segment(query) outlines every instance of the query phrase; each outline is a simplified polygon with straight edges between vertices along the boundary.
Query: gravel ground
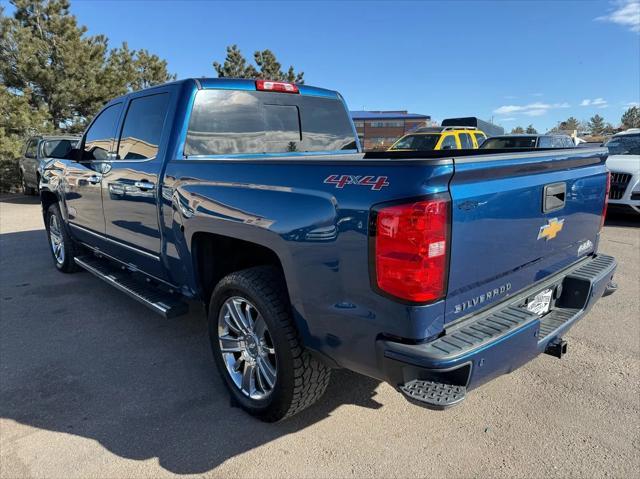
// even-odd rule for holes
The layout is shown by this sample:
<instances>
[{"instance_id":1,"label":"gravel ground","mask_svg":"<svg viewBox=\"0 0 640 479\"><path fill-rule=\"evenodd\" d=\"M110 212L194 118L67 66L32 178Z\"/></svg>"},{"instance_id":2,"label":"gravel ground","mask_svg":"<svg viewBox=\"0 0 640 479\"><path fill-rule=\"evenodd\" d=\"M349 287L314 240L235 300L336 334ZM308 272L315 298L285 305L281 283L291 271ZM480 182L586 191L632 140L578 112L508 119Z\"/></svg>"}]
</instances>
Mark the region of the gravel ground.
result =
<instances>
[{"instance_id":1,"label":"gravel ground","mask_svg":"<svg viewBox=\"0 0 640 479\"><path fill-rule=\"evenodd\" d=\"M214 477L462 477L640 477L640 224L634 217L615 218L606 225L600 251L617 256L619 292L603 300L567 335L569 354L562 360L543 355L510 375L504 376L471 393L462 405L444 412L429 411L409 404L388 385L345 371L337 371L322 402L284 423L266 426L231 406L228 395L213 366L202 312L174 320L164 320L87 273L64 275L56 272L51 262L38 205L34 198L0 197L0 477L57 477L64 478L159 477L189 474Z\"/></svg>"}]
</instances>

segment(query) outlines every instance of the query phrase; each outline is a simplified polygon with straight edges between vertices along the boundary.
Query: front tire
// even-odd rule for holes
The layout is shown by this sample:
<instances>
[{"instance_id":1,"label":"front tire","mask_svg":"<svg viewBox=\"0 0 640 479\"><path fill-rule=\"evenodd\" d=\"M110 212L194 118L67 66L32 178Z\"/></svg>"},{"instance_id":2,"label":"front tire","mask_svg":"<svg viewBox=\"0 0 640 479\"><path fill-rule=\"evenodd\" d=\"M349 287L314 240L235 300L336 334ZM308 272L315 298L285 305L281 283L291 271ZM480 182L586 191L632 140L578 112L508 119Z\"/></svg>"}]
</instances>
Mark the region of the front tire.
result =
<instances>
[{"instance_id":1,"label":"front tire","mask_svg":"<svg viewBox=\"0 0 640 479\"><path fill-rule=\"evenodd\" d=\"M36 193L36 189L32 187L28 186L28 185L24 176L24 174L20 175L22 190L23 190L23 194L27 196L34 196Z\"/></svg>"},{"instance_id":2,"label":"front tire","mask_svg":"<svg viewBox=\"0 0 640 479\"><path fill-rule=\"evenodd\" d=\"M74 260L76 253L76 245L68 233L63 220L58 204L55 203L49 206L45 215L45 224L50 248L56 268L60 271L66 273L70 273L78 271L78 267Z\"/></svg>"},{"instance_id":3,"label":"front tire","mask_svg":"<svg viewBox=\"0 0 640 479\"><path fill-rule=\"evenodd\" d=\"M232 273L221 280L212 294L209 311L209 332L215 362L230 392L238 404L250 414L266 422L278 421L295 414L309 406L322 396L329 382L330 369L304 349L292 319L291 308L283 282L278 270L272 267L256 267Z\"/></svg>"}]
</instances>

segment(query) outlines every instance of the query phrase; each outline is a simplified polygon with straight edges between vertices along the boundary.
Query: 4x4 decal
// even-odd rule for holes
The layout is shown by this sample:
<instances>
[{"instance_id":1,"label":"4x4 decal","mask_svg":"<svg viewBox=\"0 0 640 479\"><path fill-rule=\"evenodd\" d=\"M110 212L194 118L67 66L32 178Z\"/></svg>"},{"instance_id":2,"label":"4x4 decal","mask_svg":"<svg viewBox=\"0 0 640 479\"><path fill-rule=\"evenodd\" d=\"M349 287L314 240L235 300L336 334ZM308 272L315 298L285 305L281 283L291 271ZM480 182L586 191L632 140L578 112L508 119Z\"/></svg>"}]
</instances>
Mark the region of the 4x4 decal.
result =
<instances>
[{"instance_id":1,"label":"4x4 decal","mask_svg":"<svg viewBox=\"0 0 640 479\"><path fill-rule=\"evenodd\" d=\"M324 184L334 184L336 188L341 189L348 185L368 186L374 191L378 191L385 187L389 186L388 177L382 176L375 177L370 175L361 176L349 175L331 175L324 180Z\"/></svg>"}]
</instances>

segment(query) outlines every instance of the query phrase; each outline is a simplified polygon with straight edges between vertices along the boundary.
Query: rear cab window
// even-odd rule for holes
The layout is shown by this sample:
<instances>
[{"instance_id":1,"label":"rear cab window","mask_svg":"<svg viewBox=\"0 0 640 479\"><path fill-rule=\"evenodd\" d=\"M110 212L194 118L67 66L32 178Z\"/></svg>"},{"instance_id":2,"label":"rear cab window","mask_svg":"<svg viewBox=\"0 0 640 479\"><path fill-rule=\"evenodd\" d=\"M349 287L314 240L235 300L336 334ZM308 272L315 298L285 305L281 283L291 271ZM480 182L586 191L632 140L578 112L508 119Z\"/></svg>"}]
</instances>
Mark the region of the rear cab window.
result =
<instances>
[{"instance_id":1,"label":"rear cab window","mask_svg":"<svg viewBox=\"0 0 640 479\"><path fill-rule=\"evenodd\" d=\"M197 92L189 122L184 151L185 156L264 154L275 154L317 152L328 152L342 150L357 150L356 137L349 117L342 101L336 98L258 91L214 89L205 89Z\"/></svg>"},{"instance_id":2,"label":"rear cab window","mask_svg":"<svg viewBox=\"0 0 640 479\"><path fill-rule=\"evenodd\" d=\"M480 133L475 133L475 138L477 146L479 148L486 139L486 137L484 134Z\"/></svg>"}]
</instances>

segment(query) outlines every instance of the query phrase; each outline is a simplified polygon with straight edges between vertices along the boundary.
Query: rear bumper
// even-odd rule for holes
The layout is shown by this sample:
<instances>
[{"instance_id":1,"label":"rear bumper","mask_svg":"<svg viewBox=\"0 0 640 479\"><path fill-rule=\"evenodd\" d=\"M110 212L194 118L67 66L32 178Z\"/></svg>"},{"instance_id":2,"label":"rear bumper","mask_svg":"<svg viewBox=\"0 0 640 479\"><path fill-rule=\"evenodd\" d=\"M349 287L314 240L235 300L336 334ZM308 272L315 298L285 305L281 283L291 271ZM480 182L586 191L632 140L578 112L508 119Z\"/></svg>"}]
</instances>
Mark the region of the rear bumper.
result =
<instances>
[{"instance_id":1,"label":"rear bumper","mask_svg":"<svg viewBox=\"0 0 640 479\"><path fill-rule=\"evenodd\" d=\"M384 378L402 391L406 391L406 384L418 380L461 386L467 390L472 389L500 375L511 372L544 351L551 342L559 338L577 321L583 317L603 294L613 277L617 264L614 257L599 255L584 260L489 309L456 322L445 330L444 335L433 341L419 344L408 344L382 339L377 341L377 351ZM527 310L523 305L527 298L547 288L553 288L555 296L554 306L550 312L541 317Z\"/></svg>"}]
</instances>

